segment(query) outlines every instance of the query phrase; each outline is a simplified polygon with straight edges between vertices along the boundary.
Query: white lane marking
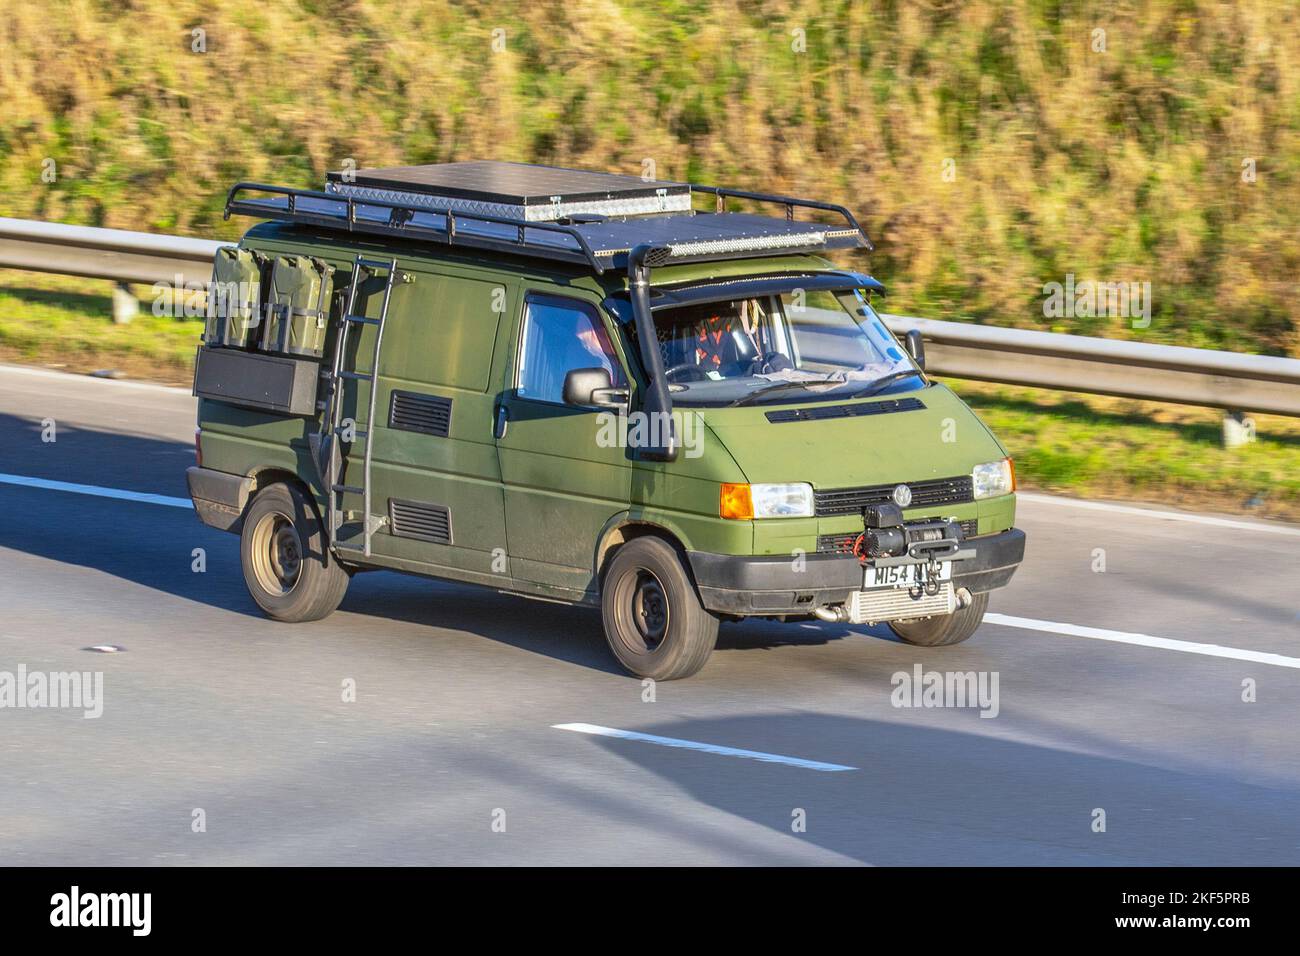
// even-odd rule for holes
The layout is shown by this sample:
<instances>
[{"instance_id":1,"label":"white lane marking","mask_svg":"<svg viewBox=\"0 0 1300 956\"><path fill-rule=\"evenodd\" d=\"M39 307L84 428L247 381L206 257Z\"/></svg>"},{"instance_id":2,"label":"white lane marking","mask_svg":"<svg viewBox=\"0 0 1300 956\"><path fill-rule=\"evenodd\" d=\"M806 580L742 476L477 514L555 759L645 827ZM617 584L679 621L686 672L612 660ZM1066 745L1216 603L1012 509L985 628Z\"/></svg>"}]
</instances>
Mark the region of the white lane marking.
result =
<instances>
[{"instance_id":1,"label":"white lane marking","mask_svg":"<svg viewBox=\"0 0 1300 956\"><path fill-rule=\"evenodd\" d=\"M694 750L719 755L732 756L774 763L779 763L806 769L831 772L840 771L851 771L859 769L854 767L799 758L654 735L583 723L554 724L552 728L587 734L639 741L677 748Z\"/></svg>"},{"instance_id":2,"label":"white lane marking","mask_svg":"<svg viewBox=\"0 0 1300 956\"><path fill-rule=\"evenodd\" d=\"M1300 659L1276 654L1210 644L1163 638L1149 635L1010 616L996 613L986 613L983 620L988 623L1011 627L1148 647L1291 668L1300 670Z\"/></svg>"},{"instance_id":3,"label":"white lane marking","mask_svg":"<svg viewBox=\"0 0 1300 956\"><path fill-rule=\"evenodd\" d=\"M1242 521L1198 514L1155 510L1106 502L1100 502L1023 492L1016 492L1016 499L1035 504L1050 504L1133 515L1164 520L1173 520L1206 525L1292 536L1300 536L1300 528L1282 524Z\"/></svg>"},{"instance_id":4,"label":"white lane marking","mask_svg":"<svg viewBox=\"0 0 1300 956\"><path fill-rule=\"evenodd\" d=\"M183 387L162 385L158 383L128 380L102 378L73 372L4 364L0 364L0 374L15 374L63 380L107 384L120 388L135 389L159 390L192 397L192 391Z\"/></svg>"},{"instance_id":5,"label":"white lane marking","mask_svg":"<svg viewBox=\"0 0 1300 956\"><path fill-rule=\"evenodd\" d=\"M25 476L0 473L0 484L6 484L87 495L189 509L193 508L191 500L154 494L36 478Z\"/></svg>"}]
</instances>

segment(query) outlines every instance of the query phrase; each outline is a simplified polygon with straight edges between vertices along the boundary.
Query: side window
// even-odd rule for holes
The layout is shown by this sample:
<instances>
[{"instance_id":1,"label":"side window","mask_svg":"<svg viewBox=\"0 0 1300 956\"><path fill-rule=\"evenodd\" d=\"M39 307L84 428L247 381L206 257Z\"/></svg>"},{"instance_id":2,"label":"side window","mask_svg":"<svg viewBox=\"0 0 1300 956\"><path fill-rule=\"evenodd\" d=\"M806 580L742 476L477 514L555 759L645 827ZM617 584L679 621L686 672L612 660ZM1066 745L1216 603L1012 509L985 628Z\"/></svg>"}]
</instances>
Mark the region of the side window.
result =
<instances>
[{"instance_id":1,"label":"side window","mask_svg":"<svg viewBox=\"0 0 1300 956\"><path fill-rule=\"evenodd\" d=\"M604 367L608 372L615 387L626 387L626 380L607 332L594 307L581 301L552 296L530 295L526 302L517 383L518 395L523 398L558 403L563 402L563 385L566 374L572 369Z\"/></svg>"}]
</instances>

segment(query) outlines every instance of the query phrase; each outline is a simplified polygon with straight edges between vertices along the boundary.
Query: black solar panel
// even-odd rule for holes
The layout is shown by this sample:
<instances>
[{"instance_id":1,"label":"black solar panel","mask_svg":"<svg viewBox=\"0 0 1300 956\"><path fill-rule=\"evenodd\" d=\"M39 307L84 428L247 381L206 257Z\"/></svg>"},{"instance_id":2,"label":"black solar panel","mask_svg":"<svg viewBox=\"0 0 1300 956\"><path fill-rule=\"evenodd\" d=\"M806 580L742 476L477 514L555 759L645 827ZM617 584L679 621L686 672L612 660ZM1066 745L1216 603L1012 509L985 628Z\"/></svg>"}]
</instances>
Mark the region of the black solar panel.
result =
<instances>
[{"instance_id":1,"label":"black solar panel","mask_svg":"<svg viewBox=\"0 0 1300 956\"><path fill-rule=\"evenodd\" d=\"M690 190L689 184L645 179L635 176L499 161L469 161L431 165L362 169L348 173L332 172L326 174L330 183L350 183L357 186L524 206L550 204L558 197L570 202L658 195L688 195Z\"/></svg>"}]
</instances>

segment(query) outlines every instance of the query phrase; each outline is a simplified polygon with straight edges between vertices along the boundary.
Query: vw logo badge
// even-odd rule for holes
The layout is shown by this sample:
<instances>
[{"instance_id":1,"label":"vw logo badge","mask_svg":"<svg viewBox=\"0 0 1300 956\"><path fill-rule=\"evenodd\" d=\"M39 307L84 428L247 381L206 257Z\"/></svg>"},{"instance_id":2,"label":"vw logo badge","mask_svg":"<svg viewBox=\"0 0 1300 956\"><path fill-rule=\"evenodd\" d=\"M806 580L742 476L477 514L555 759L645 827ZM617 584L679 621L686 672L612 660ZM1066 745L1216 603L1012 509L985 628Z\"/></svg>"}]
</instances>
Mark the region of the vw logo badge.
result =
<instances>
[{"instance_id":1,"label":"vw logo badge","mask_svg":"<svg viewBox=\"0 0 1300 956\"><path fill-rule=\"evenodd\" d=\"M899 484L894 488L892 496L894 502L900 507L908 507L912 501L912 490L905 484Z\"/></svg>"}]
</instances>

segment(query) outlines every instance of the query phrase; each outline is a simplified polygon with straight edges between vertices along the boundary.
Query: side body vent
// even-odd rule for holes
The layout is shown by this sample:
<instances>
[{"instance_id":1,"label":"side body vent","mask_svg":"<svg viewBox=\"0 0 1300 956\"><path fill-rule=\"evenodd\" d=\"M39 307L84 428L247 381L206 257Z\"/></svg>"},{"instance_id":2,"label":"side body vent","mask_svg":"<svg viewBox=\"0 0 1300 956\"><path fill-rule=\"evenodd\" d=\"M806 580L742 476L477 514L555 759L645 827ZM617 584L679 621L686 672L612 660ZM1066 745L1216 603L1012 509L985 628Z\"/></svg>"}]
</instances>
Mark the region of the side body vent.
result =
<instances>
[{"instance_id":1,"label":"side body vent","mask_svg":"<svg viewBox=\"0 0 1300 956\"><path fill-rule=\"evenodd\" d=\"M389 499L390 532L395 536L448 545L452 543L452 529L449 509L442 505L407 500Z\"/></svg>"},{"instance_id":2,"label":"side body vent","mask_svg":"<svg viewBox=\"0 0 1300 956\"><path fill-rule=\"evenodd\" d=\"M902 399L839 405L823 405L804 408L774 410L765 413L769 422L776 423L799 421L811 421L866 416L924 409L926 407L920 399L912 397Z\"/></svg>"},{"instance_id":3,"label":"side body vent","mask_svg":"<svg viewBox=\"0 0 1300 956\"><path fill-rule=\"evenodd\" d=\"M439 437L447 437L450 430L452 399L408 391L393 390L391 396L388 427L433 435Z\"/></svg>"}]
</instances>

